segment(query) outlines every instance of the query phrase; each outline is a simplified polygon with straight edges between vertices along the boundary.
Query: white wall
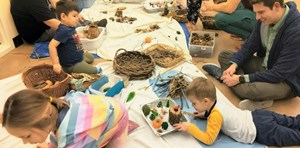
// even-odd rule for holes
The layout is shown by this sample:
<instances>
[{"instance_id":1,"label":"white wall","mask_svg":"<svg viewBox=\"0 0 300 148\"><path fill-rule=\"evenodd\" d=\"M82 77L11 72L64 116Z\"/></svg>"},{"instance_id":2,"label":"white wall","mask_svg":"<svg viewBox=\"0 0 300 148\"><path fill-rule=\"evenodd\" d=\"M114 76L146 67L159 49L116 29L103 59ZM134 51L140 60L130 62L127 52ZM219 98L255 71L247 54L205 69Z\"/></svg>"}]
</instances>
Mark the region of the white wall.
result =
<instances>
[{"instance_id":1,"label":"white wall","mask_svg":"<svg viewBox=\"0 0 300 148\"><path fill-rule=\"evenodd\" d=\"M18 35L18 33L15 27L10 11L10 0L0 0L0 43L1 41L0 50L0 57L4 55L10 51L15 48L14 44L12 39Z\"/></svg>"}]
</instances>

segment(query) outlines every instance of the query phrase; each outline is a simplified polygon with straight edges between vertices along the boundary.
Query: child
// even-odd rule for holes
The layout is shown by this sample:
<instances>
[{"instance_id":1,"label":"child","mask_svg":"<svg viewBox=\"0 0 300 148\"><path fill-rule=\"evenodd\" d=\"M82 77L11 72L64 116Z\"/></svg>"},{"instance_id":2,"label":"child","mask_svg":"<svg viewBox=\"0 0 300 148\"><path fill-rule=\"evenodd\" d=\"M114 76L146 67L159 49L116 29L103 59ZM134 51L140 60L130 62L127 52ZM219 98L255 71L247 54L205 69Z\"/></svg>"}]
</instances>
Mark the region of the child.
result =
<instances>
[{"instance_id":1,"label":"child","mask_svg":"<svg viewBox=\"0 0 300 148\"><path fill-rule=\"evenodd\" d=\"M76 148L81 147L119 147L127 134L128 124L128 114L125 106L120 103L116 100L111 98L106 98L103 96L97 96L89 95L78 92L66 96L64 100L50 97L36 90L24 89L10 96L5 103L3 114L2 126L12 135L22 139L24 144L29 143L33 144L37 143L41 143L45 141L50 132L52 132L50 137L51 147L72 147Z\"/></svg>"},{"instance_id":2,"label":"child","mask_svg":"<svg viewBox=\"0 0 300 148\"><path fill-rule=\"evenodd\" d=\"M56 3L56 10L58 17L61 21L61 23L58 28L54 37L49 44L50 57L51 57L53 65L53 70L59 74L62 69L68 73L82 73L93 74L100 73L102 69L90 65L94 60L93 55L82 50L82 45L80 42L79 37L84 35L76 33L75 27L78 23L79 9L75 2L66 0L62 0Z\"/></svg>"},{"instance_id":3,"label":"child","mask_svg":"<svg viewBox=\"0 0 300 148\"><path fill-rule=\"evenodd\" d=\"M180 8L182 9L186 9L186 8L188 9L187 16L188 23L186 24L188 28L192 30L196 30L196 24L199 17L200 10L202 2L202 0L174 0L173 2L173 6L176 6L178 2L182 7Z\"/></svg>"},{"instance_id":4,"label":"child","mask_svg":"<svg viewBox=\"0 0 300 148\"><path fill-rule=\"evenodd\" d=\"M290 117L266 110L257 110L255 111L241 110L230 104L217 102L216 95L216 90L213 83L205 78L200 77L193 80L186 90L186 94L194 107L198 113L205 112L205 117L207 117L207 122L206 131L201 130L191 123L184 122L173 125L180 131L186 131L202 142L209 145L213 144L220 131L239 142L246 143L252 143L255 141L270 146L291 146L300 145L300 114L295 117Z\"/></svg>"}]
</instances>

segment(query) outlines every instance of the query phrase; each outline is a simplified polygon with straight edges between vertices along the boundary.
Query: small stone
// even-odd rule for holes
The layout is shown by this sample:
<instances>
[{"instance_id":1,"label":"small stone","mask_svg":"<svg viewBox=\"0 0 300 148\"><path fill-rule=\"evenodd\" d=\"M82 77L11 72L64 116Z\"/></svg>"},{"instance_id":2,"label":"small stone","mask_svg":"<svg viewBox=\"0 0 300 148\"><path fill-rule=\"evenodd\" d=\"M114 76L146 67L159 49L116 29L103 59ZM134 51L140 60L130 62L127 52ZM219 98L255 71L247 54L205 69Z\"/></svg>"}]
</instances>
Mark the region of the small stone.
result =
<instances>
[{"instance_id":1,"label":"small stone","mask_svg":"<svg viewBox=\"0 0 300 148\"><path fill-rule=\"evenodd\" d=\"M180 31L176 31L177 34L181 34L181 32Z\"/></svg>"},{"instance_id":2,"label":"small stone","mask_svg":"<svg viewBox=\"0 0 300 148\"><path fill-rule=\"evenodd\" d=\"M175 37L175 40L178 41L178 37Z\"/></svg>"}]
</instances>

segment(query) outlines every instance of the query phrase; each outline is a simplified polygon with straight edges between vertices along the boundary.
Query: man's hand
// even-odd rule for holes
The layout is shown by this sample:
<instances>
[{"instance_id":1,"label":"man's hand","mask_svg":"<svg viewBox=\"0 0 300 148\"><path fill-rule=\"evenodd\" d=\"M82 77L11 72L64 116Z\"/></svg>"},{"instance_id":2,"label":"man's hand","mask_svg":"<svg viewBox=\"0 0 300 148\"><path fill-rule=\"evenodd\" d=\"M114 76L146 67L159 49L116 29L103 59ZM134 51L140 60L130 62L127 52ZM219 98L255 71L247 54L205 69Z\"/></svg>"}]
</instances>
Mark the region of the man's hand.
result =
<instances>
[{"instance_id":1,"label":"man's hand","mask_svg":"<svg viewBox=\"0 0 300 148\"><path fill-rule=\"evenodd\" d=\"M239 78L240 75L234 75L236 74L232 75L223 75L221 78L222 81L223 79L223 83L230 87L234 86L240 83Z\"/></svg>"},{"instance_id":2,"label":"man's hand","mask_svg":"<svg viewBox=\"0 0 300 148\"><path fill-rule=\"evenodd\" d=\"M237 66L236 64L233 64L223 72L223 76L231 75L229 76L231 76L236 72Z\"/></svg>"},{"instance_id":3,"label":"man's hand","mask_svg":"<svg viewBox=\"0 0 300 148\"><path fill-rule=\"evenodd\" d=\"M58 73L59 74L60 73L62 69L60 64L54 64L53 67L54 72Z\"/></svg>"},{"instance_id":4,"label":"man's hand","mask_svg":"<svg viewBox=\"0 0 300 148\"><path fill-rule=\"evenodd\" d=\"M188 127L189 127L190 123L186 122L182 122L180 123L172 125L179 131L187 131Z\"/></svg>"},{"instance_id":5,"label":"man's hand","mask_svg":"<svg viewBox=\"0 0 300 148\"><path fill-rule=\"evenodd\" d=\"M77 32L78 37L81 38L87 38L83 33L79 32Z\"/></svg>"}]
</instances>

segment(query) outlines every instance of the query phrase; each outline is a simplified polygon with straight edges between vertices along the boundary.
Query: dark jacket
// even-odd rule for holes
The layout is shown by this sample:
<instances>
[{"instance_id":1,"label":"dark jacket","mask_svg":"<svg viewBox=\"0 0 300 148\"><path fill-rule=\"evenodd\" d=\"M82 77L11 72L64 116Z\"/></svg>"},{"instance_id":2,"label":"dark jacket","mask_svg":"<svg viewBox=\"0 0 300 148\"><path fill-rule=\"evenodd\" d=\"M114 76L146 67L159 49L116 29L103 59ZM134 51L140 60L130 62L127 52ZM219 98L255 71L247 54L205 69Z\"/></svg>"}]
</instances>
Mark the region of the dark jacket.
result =
<instances>
[{"instance_id":1,"label":"dark jacket","mask_svg":"<svg viewBox=\"0 0 300 148\"><path fill-rule=\"evenodd\" d=\"M263 72L258 72L251 74L249 74L250 82L264 82L273 83L286 82L294 91L295 95L300 96L300 15L296 5L294 2L288 2L287 5L289 6L290 10L283 25L278 32L276 36L268 57L267 70ZM261 22L258 22L255 27L248 39L244 43L240 51L234 54L232 61L238 64L239 67L253 56L256 52L258 57L264 57L266 52L263 46L261 41L260 30Z\"/></svg>"}]
</instances>

